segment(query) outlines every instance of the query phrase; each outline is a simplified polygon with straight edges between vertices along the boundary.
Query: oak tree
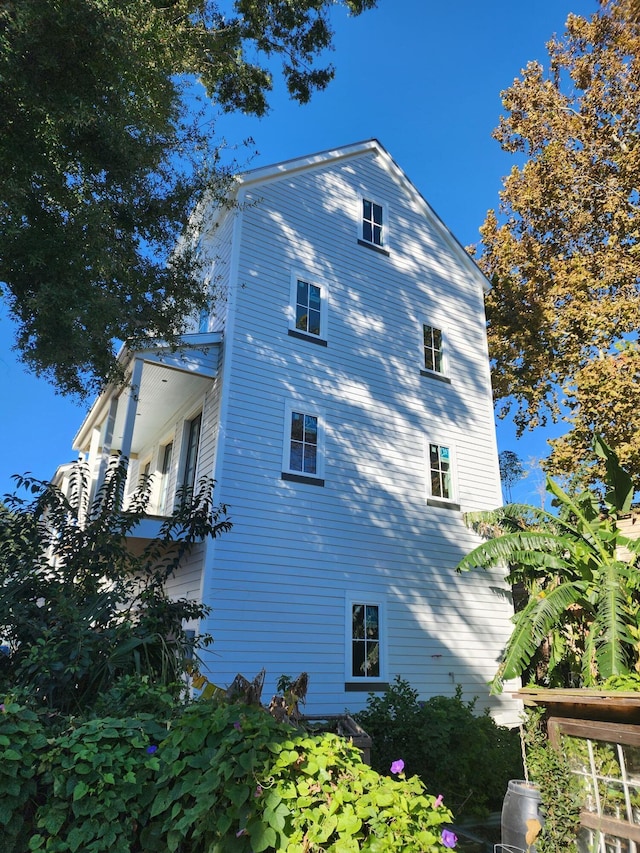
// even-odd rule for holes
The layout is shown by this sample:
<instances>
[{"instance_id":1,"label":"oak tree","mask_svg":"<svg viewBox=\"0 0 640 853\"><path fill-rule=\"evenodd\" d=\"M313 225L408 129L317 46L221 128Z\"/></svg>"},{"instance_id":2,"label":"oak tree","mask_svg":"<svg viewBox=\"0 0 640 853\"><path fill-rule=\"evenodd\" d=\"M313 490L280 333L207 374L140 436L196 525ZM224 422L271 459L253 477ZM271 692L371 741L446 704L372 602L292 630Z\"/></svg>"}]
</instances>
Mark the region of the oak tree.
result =
<instances>
[{"instance_id":1,"label":"oak tree","mask_svg":"<svg viewBox=\"0 0 640 853\"><path fill-rule=\"evenodd\" d=\"M570 14L563 37L548 42L549 64L547 69L531 61L502 97L506 112L494 134L504 150L515 155L519 161L504 180L498 213L490 210L483 226L479 263L493 284L487 299L488 330L495 395L502 416L512 409L519 432L565 417L573 429L554 443L548 468L571 474L588 453L593 432L600 434L618 451L622 463L634 473L640 472L640 387L635 381L640 360L637 335L640 324L640 122L640 26L630 0L605 0L590 19Z\"/></svg>"},{"instance_id":2,"label":"oak tree","mask_svg":"<svg viewBox=\"0 0 640 853\"><path fill-rule=\"evenodd\" d=\"M195 93L204 86L204 102L222 111L238 110L258 115L266 113L274 63L279 60L291 96L303 103L333 76L333 66L323 64L323 52L332 46L330 12L335 0L235 0L233 5L211 0L7 0L0 5L0 293L17 325L17 349L30 369L52 380L61 392L87 393L113 375L115 341L127 341L134 349L147 334L175 343L189 314L205 306L208 297L199 277L197 245L187 239L180 254L171 253L203 192L224 192L224 175L211 129L194 108ZM355 15L374 6L377 0L339 0Z\"/></svg>"}]
</instances>

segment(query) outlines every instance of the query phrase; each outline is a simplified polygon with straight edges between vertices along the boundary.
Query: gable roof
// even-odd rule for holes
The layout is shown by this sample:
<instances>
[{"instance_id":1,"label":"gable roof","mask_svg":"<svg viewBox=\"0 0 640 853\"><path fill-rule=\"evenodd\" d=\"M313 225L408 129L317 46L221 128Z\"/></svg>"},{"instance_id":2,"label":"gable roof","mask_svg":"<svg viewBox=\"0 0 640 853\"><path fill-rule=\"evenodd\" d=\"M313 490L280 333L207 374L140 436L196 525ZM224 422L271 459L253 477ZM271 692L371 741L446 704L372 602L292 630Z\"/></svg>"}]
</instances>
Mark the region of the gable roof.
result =
<instances>
[{"instance_id":1,"label":"gable roof","mask_svg":"<svg viewBox=\"0 0 640 853\"><path fill-rule=\"evenodd\" d=\"M373 153L394 180L410 195L415 199L422 208L426 217L452 251L475 277L479 278L481 286L485 291L490 288L490 284L484 274L456 237L450 230L382 144L375 137L338 148L325 150L312 154L249 170L235 177L235 194L243 189L291 176L297 173L330 166L343 160L361 157Z\"/></svg>"}]
</instances>

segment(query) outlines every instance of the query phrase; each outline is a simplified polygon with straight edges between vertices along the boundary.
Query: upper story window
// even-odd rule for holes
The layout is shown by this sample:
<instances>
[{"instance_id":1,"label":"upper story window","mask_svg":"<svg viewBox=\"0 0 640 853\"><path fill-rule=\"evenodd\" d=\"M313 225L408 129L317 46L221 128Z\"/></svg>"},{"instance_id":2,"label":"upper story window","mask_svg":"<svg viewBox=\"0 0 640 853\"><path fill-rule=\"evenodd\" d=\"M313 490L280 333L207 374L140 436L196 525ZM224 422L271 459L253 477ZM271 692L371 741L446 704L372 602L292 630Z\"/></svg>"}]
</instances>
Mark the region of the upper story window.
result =
<instances>
[{"instance_id":1,"label":"upper story window","mask_svg":"<svg viewBox=\"0 0 640 853\"><path fill-rule=\"evenodd\" d=\"M383 206L371 200L362 199L362 240L377 246L382 247L384 238L383 229Z\"/></svg>"},{"instance_id":2,"label":"upper story window","mask_svg":"<svg viewBox=\"0 0 640 853\"><path fill-rule=\"evenodd\" d=\"M436 506L451 509L460 509L457 500L454 465L454 454L452 446L431 442L427 442L428 460L428 492L427 503L432 506Z\"/></svg>"},{"instance_id":3,"label":"upper story window","mask_svg":"<svg viewBox=\"0 0 640 853\"><path fill-rule=\"evenodd\" d=\"M186 423L186 445L184 457L184 464L182 482L182 486L193 489L195 483L197 462L200 439L202 416L202 412Z\"/></svg>"},{"instance_id":4,"label":"upper story window","mask_svg":"<svg viewBox=\"0 0 640 853\"><path fill-rule=\"evenodd\" d=\"M423 330L424 368L429 371L440 373L444 372L442 331L430 325L424 324Z\"/></svg>"},{"instance_id":5,"label":"upper story window","mask_svg":"<svg viewBox=\"0 0 640 853\"><path fill-rule=\"evenodd\" d=\"M359 231L358 243L384 255L389 255L388 246L388 210L387 205L361 196L359 202L360 206L358 223Z\"/></svg>"},{"instance_id":6,"label":"upper story window","mask_svg":"<svg viewBox=\"0 0 640 853\"><path fill-rule=\"evenodd\" d=\"M445 500L453 500L451 460L451 451L449 447L429 442L430 493L432 497L441 498Z\"/></svg>"},{"instance_id":7,"label":"upper story window","mask_svg":"<svg viewBox=\"0 0 640 853\"><path fill-rule=\"evenodd\" d=\"M308 474L316 475L318 466L318 417L301 412L293 411L291 415L290 456L289 466L290 470Z\"/></svg>"},{"instance_id":8,"label":"upper story window","mask_svg":"<svg viewBox=\"0 0 640 853\"><path fill-rule=\"evenodd\" d=\"M327 287L324 283L306 275L293 273L291 283L291 301L289 329L289 334L294 336L308 339L326 346L327 326Z\"/></svg>"},{"instance_id":9,"label":"upper story window","mask_svg":"<svg viewBox=\"0 0 640 853\"><path fill-rule=\"evenodd\" d=\"M435 326L430 323L423 323L421 327L421 357L422 363L421 374L450 384L451 380L447 375L447 358L446 337L443 329Z\"/></svg>"},{"instance_id":10,"label":"upper story window","mask_svg":"<svg viewBox=\"0 0 640 853\"><path fill-rule=\"evenodd\" d=\"M315 484L324 485L323 474L324 431L322 416L318 411L306 410L306 407L291 405L287 407L287 424L288 436L285 445L283 460L283 478L308 482Z\"/></svg>"},{"instance_id":11,"label":"upper story window","mask_svg":"<svg viewBox=\"0 0 640 853\"><path fill-rule=\"evenodd\" d=\"M298 279L296 291L296 329L315 335L320 335L320 320L321 292L319 287L308 282Z\"/></svg>"}]
</instances>

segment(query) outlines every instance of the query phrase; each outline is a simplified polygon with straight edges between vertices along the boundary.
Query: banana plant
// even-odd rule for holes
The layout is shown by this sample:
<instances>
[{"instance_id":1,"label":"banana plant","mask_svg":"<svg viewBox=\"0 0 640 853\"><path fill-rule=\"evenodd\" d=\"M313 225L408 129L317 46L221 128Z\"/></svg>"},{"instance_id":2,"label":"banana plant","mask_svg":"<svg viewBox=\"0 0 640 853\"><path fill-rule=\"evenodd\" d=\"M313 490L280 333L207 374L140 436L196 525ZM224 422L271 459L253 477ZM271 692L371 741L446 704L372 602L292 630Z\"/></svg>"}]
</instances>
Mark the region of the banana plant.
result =
<instances>
[{"instance_id":1,"label":"banana plant","mask_svg":"<svg viewBox=\"0 0 640 853\"><path fill-rule=\"evenodd\" d=\"M514 627L491 687L494 693L501 692L504 681L521 676L534 661L545 658L544 683L554 686L595 685L612 676L623 675L640 665L640 578L637 566L640 553L640 541L622 535L617 520L630 510L634 493L633 481L620 465L615 452L598 437L594 441L594 450L605 466L604 497L595 491L586 490L574 498L548 475L545 488L552 494L557 515L528 505L511 504L492 511L466 514L466 523L485 537L485 541L466 556L457 566L458 571L506 567L506 580L513 585L520 584L526 590L526 605L513 616Z\"/></svg>"}]
</instances>

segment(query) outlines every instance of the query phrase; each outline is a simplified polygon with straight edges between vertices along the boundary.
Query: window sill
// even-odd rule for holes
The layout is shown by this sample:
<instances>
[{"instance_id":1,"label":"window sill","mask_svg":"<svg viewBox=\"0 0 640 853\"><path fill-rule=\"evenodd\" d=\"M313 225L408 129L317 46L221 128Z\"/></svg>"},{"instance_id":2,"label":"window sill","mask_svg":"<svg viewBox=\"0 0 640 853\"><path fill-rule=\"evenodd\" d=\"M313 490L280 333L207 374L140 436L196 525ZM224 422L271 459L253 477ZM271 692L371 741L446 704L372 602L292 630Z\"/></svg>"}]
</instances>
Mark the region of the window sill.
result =
<instances>
[{"instance_id":1,"label":"window sill","mask_svg":"<svg viewBox=\"0 0 640 853\"><path fill-rule=\"evenodd\" d=\"M450 501L433 498L427 498L427 505L429 506L458 511L461 509L460 504Z\"/></svg>"},{"instance_id":2,"label":"window sill","mask_svg":"<svg viewBox=\"0 0 640 853\"><path fill-rule=\"evenodd\" d=\"M386 682L345 682L344 688L346 692L386 692L389 688L389 684Z\"/></svg>"},{"instance_id":3,"label":"window sill","mask_svg":"<svg viewBox=\"0 0 640 853\"><path fill-rule=\"evenodd\" d=\"M286 481L303 483L310 485L324 487L325 483L325 480L320 478L309 476L290 473L286 472L281 472L281 479Z\"/></svg>"},{"instance_id":4,"label":"window sill","mask_svg":"<svg viewBox=\"0 0 640 853\"><path fill-rule=\"evenodd\" d=\"M361 239L358 239L358 245L363 246L386 256L390 256L390 252L386 249L381 246L365 241Z\"/></svg>"},{"instance_id":5,"label":"window sill","mask_svg":"<svg viewBox=\"0 0 640 853\"><path fill-rule=\"evenodd\" d=\"M448 377L440 373L434 371L430 371L425 369L420 369L420 375L429 378L448 384L451 384L451 379Z\"/></svg>"},{"instance_id":6,"label":"window sill","mask_svg":"<svg viewBox=\"0 0 640 853\"><path fill-rule=\"evenodd\" d=\"M297 330L289 329L288 331L288 335L295 338L299 339L306 340L315 344L326 347L327 345L327 341L317 336Z\"/></svg>"}]
</instances>

